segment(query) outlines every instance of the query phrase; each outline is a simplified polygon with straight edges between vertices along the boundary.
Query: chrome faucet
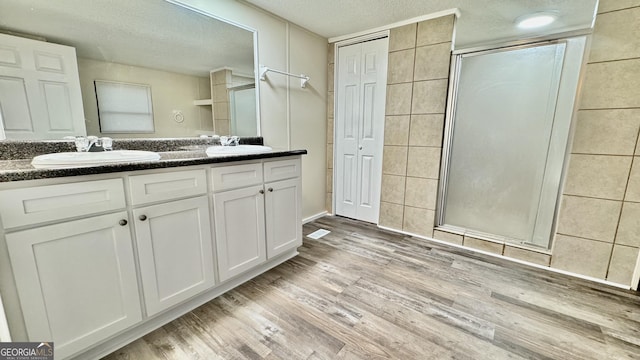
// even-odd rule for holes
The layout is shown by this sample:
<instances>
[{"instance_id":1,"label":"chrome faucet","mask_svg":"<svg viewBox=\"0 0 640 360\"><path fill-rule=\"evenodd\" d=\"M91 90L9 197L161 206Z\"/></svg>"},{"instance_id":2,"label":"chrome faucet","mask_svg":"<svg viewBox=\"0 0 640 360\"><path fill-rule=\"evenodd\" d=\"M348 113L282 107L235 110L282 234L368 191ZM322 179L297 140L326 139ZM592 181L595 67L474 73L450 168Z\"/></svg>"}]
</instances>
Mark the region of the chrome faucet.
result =
<instances>
[{"instance_id":1,"label":"chrome faucet","mask_svg":"<svg viewBox=\"0 0 640 360\"><path fill-rule=\"evenodd\" d=\"M99 138L95 136L86 136L88 137L80 136L75 137L75 145L78 152L89 152L112 151L112 139L108 137Z\"/></svg>"},{"instance_id":2,"label":"chrome faucet","mask_svg":"<svg viewBox=\"0 0 640 360\"><path fill-rule=\"evenodd\" d=\"M233 136L229 137L225 136L220 136L220 142L222 146L235 146L239 145L239 137L237 136Z\"/></svg>"}]
</instances>

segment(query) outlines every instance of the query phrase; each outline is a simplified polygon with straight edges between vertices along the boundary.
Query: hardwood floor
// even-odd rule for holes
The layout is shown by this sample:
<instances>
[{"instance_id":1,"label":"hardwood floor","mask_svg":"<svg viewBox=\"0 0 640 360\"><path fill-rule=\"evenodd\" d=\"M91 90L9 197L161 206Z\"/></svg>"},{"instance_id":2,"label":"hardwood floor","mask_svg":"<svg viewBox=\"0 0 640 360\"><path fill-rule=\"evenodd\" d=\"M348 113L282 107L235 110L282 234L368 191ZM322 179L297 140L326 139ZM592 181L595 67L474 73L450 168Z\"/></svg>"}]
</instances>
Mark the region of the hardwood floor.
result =
<instances>
[{"instance_id":1,"label":"hardwood floor","mask_svg":"<svg viewBox=\"0 0 640 360\"><path fill-rule=\"evenodd\" d=\"M106 357L107 359L502 359L640 359L640 294L524 266L504 260L381 230L375 226L339 217L325 217L304 226L304 235L323 227L332 233L318 240L305 238L299 256L210 302Z\"/></svg>"}]
</instances>

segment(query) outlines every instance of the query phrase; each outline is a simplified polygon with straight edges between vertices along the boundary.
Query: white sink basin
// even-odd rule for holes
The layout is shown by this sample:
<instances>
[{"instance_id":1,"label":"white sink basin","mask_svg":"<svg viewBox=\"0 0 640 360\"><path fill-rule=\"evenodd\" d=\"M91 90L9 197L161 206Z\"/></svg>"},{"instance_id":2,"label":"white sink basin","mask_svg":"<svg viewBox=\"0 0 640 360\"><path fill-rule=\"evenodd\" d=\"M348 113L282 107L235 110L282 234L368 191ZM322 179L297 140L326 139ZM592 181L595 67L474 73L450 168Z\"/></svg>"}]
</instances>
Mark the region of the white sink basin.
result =
<instances>
[{"instance_id":1,"label":"white sink basin","mask_svg":"<svg viewBox=\"0 0 640 360\"><path fill-rule=\"evenodd\" d=\"M207 148L206 152L208 156L235 155L239 155L254 154L270 152L272 151L272 147L257 145L239 145L235 146L212 146Z\"/></svg>"},{"instance_id":2,"label":"white sink basin","mask_svg":"<svg viewBox=\"0 0 640 360\"><path fill-rule=\"evenodd\" d=\"M110 164L151 161L155 161L160 159L160 155L154 152L133 150L113 150L115 151L93 152L66 152L46 154L34 157L31 163L35 168L53 169L79 167L86 167Z\"/></svg>"}]
</instances>

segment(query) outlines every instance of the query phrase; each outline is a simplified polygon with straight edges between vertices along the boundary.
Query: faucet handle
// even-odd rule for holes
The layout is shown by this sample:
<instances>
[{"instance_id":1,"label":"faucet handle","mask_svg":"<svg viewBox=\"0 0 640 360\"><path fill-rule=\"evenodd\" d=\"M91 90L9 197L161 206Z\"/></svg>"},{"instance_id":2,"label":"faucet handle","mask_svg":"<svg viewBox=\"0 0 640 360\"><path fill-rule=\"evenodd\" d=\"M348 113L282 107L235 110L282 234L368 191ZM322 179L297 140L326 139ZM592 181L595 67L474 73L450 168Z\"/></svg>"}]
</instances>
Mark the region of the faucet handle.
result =
<instances>
[{"instance_id":1,"label":"faucet handle","mask_svg":"<svg viewBox=\"0 0 640 360\"><path fill-rule=\"evenodd\" d=\"M113 139L109 137L103 137L101 138L102 142L102 147L104 151L111 151L112 149L112 147Z\"/></svg>"},{"instance_id":2,"label":"faucet handle","mask_svg":"<svg viewBox=\"0 0 640 360\"><path fill-rule=\"evenodd\" d=\"M239 144L239 137L237 136L232 136L230 140L230 145L234 146L238 146Z\"/></svg>"},{"instance_id":3,"label":"faucet handle","mask_svg":"<svg viewBox=\"0 0 640 360\"><path fill-rule=\"evenodd\" d=\"M87 150L89 146L89 139L86 137L82 136L79 136L75 137L75 145L78 152L83 152Z\"/></svg>"}]
</instances>

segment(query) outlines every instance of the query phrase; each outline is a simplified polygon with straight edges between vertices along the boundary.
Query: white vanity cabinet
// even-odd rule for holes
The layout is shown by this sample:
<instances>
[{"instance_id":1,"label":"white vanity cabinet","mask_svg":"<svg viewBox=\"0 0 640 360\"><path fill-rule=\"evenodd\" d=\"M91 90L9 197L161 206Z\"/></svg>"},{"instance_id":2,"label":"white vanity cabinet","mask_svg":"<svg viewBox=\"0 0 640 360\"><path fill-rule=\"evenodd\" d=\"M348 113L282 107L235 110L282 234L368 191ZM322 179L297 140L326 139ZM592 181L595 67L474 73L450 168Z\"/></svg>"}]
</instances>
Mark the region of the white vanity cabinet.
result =
<instances>
[{"instance_id":1,"label":"white vanity cabinet","mask_svg":"<svg viewBox=\"0 0 640 360\"><path fill-rule=\"evenodd\" d=\"M124 193L121 178L84 183L52 185L0 191L0 211L5 229L5 237L29 341L55 341L56 358L63 358L82 350L141 321L141 312L133 248L127 213L124 209ZM67 220L77 217L81 211L87 217L79 220ZM90 215L111 210L118 211L105 215ZM59 221L55 224L42 226L42 222Z\"/></svg>"},{"instance_id":2,"label":"white vanity cabinet","mask_svg":"<svg viewBox=\"0 0 640 360\"><path fill-rule=\"evenodd\" d=\"M264 162L264 175L266 195L265 205L266 225L267 255L269 259L302 245L301 206L302 191L301 186L301 164L300 159L288 159Z\"/></svg>"},{"instance_id":3,"label":"white vanity cabinet","mask_svg":"<svg viewBox=\"0 0 640 360\"><path fill-rule=\"evenodd\" d=\"M133 206L164 200L163 203L134 209L133 213L142 287L147 315L152 316L215 286L213 244L209 205L206 183L206 174L204 169L134 176L129 178ZM167 201L178 197L201 195L196 197L181 200Z\"/></svg>"},{"instance_id":4,"label":"white vanity cabinet","mask_svg":"<svg viewBox=\"0 0 640 360\"><path fill-rule=\"evenodd\" d=\"M216 240L220 280L224 281L233 277L289 250L295 249L302 244L300 158L293 159L266 161L262 163L246 164L213 168L212 173L214 192Z\"/></svg>"},{"instance_id":5,"label":"white vanity cabinet","mask_svg":"<svg viewBox=\"0 0 640 360\"><path fill-rule=\"evenodd\" d=\"M221 281L225 281L266 261L264 193L262 171L262 163L255 163L212 168L213 196L216 240L219 276Z\"/></svg>"},{"instance_id":6,"label":"white vanity cabinet","mask_svg":"<svg viewBox=\"0 0 640 360\"><path fill-rule=\"evenodd\" d=\"M0 183L0 269L0 290L14 341L55 341L55 359L92 359L101 357L296 255L296 248L302 244L300 156L208 165L5 183ZM5 242L8 251L2 251Z\"/></svg>"}]
</instances>

